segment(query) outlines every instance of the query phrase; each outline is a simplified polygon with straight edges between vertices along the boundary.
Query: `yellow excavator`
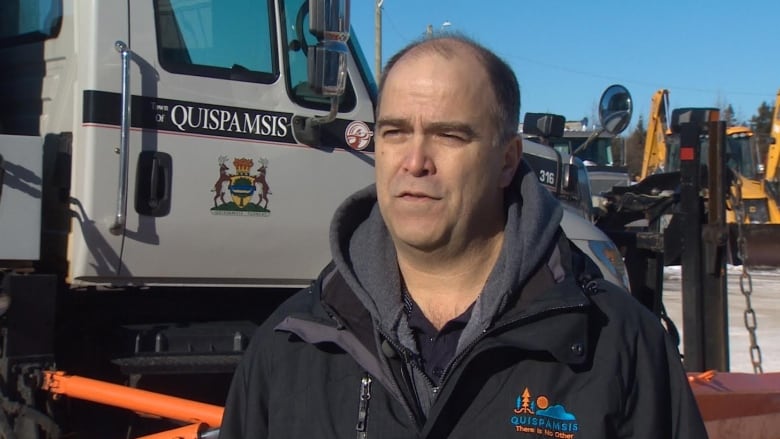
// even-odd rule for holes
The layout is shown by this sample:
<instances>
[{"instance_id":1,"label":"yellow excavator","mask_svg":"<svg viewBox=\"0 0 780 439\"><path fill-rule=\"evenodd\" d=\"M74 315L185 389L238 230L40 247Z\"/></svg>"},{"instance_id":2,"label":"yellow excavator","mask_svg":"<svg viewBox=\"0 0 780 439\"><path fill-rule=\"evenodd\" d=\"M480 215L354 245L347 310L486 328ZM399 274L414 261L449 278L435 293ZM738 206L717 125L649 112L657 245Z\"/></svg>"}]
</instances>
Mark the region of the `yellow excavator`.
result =
<instances>
[{"instance_id":1,"label":"yellow excavator","mask_svg":"<svg viewBox=\"0 0 780 439\"><path fill-rule=\"evenodd\" d=\"M774 107L771 131L771 138L765 165L764 186L767 195L773 202L776 208L780 203L780 90L778 90Z\"/></svg>"},{"instance_id":2,"label":"yellow excavator","mask_svg":"<svg viewBox=\"0 0 780 439\"><path fill-rule=\"evenodd\" d=\"M651 101L651 106L645 138L643 154L643 161L638 180L641 181L651 174L662 173L666 171L667 163L667 147L666 138L669 133L668 128L669 94L668 90L664 89L659 89L654 94Z\"/></svg>"},{"instance_id":3,"label":"yellow excavator","mask_svg":"<svg viewBox=\"0 0 780 439\"><path fill-rule=\"evenodd\" d=\"M773 143L770 148L766 165L766 175L762 179L759 154L752 139L754 134L750 128L742 126L727 127L726 132L726 165L736 177L730 191L732 196L727 206L727 222L736 223L738 215L743 217L743 223L754 224L780 224L780 209L778 209L777 180L778 157L780 153L780 122L776 103L773 127ZM669 90L661 89L654 93L651 103L651 109L645 138L643 164L639 174L640 181L653 174L673 172L678 171L680 166L680 142L669 134ZM687 118L696 118L704 122L718 121L721 113L715 108L691 108L674 110ZM708 142L707 137L702 137L701 163L706 163Z\"/></svg>"}]
</instances>

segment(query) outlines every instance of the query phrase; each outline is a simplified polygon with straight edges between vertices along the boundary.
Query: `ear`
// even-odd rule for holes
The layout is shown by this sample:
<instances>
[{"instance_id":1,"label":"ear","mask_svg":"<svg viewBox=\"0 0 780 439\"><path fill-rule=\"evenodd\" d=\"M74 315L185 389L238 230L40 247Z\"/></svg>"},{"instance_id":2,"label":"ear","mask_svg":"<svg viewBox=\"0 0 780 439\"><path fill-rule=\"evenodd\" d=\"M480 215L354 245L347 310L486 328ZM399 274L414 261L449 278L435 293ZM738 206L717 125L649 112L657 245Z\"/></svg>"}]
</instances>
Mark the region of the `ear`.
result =
<instances>
[{"instance_id":1,"label":"ear","mask_svg":"<svg viewBox=\"0 0 780 439\"><path fill-rule=\"evenodd\" d=\"M522 140L520 136L515 136L504 146L503 157L503 165L501 171L499 182L501 188L506 188L512 181L519 165L522 155Z\"/></svg>"}]
</instances>

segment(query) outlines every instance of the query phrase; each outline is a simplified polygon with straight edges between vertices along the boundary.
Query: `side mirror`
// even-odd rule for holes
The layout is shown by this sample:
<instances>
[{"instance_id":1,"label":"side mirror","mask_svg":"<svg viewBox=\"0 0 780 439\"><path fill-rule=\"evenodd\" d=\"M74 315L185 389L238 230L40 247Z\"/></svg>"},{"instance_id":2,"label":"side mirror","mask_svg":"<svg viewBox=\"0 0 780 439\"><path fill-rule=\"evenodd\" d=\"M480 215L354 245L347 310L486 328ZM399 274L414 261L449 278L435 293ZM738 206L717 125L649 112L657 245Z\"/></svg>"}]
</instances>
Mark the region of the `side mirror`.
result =
<instances>
[{"instance_id":1,"label":"side mirror","mask_svg":"<svg viewBox=\"0 0 780 439\"><path fill-rule=\"evenodd\" d=\"M347 60L348 48L344 42L330 41L324 41L308 49L308 79L310 86L314 92L320 95L333 97L337 97L343 94L346 88L347 68Z\"/></svg>"},{"instance_id":2,"label":"side mirror","mask_svg":"<svg viewBox=\"0 0 780 439\"><path fill-rule=\"evenodd\" d=\"M562 137L564 132L565 120L564 116L547 113L526 113L523 122L523 133L532 136L538 136L544 139L552 137Z\"/></svg>"},{"instance_id":3,"label":"side mirror","mask_svg":"<svg viewBox=\"0 0 780 439\"><path fill-rule=\"evenodd\" d=\"M310 32L320 41L340 41L345 42L348 40L350 31L350 0L309 0L310 19L309 24Z\"/></svg>"},{"instance_id":4,"label":"side mirror","mask_svg":"<svg viewBox=\"0 0 780 439\"><path fill-rule=\"evenodd\" d=\"M347 69L348 49L347 43L350 31L350 0L310 0L300 7L297 22L302 24L304 15L309 14L309 32L317 38L317 44L307 48L307 63L308 84L313 92L330 98L330 112L323 116L294 116L292 123L294 137L302 143L313 146L321 143L321 126L335 120L338 114L339 98L345 92L348 73Z\"/></svg>"},{"instance_id":5,"label":"side mirror","mask_svg":"<svg viewBox=\"0 0 780 439\"><path fill-rule=\"evenodd\" d=\"M580 144L572 154L572 157L576 155L587 148L602 132L606 132L614 136L620 133L626 129L630 122L633 111L633 105L632 98L628 90L622 85L615 84L608 87L602 94L599 105L599 116L601 128L590 135L586 141Z\"/></svg>"},{"instance_id":6,"label":"side mirror","mask_svg":"<svg viewBox=\"0 0 780 439\"><path fill-rule=\"evenodd\" d=\"M624 86L615 84L608 87L602 94L599 105L599 118L602 126L605 131L612 135L617 135L624 131L628 126L630 122L633 110L632 98L629 92Z\"/></svg>"},{"instance_id":7,"label":"side mirror","mask_svg":"<svg viewBox=\"0 0 780 439\"><path fill-rule=\"evenodd\" d=\"M350 0L309 0L309 9L310 13L309 30L318 40L317 46L308 47L308 78L310 86L314 92L326 96L339 96L343 94L346 86L348 48L346 43L349 38L350 30Z\"/></svg>"}]
</instances>

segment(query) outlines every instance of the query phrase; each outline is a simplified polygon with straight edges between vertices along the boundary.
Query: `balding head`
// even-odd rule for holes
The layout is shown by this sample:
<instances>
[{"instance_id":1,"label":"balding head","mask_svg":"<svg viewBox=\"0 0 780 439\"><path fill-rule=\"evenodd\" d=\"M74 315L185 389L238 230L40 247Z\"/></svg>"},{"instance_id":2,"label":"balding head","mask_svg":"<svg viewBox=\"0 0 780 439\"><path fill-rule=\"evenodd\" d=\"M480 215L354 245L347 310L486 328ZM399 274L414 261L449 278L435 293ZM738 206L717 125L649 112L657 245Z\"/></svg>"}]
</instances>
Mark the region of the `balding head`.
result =
<instances>
[{"instance_id":1,"label":"balding head","mask_svg":"<svg viewBox=\"0 0 780 439\"><path fill-rule=\"evenodd\" d=\"M517 135L520 109L520 91L516 76L512 70L505 62L492 52L470 39L457 35L430 37L411 43L391 58L386 65L381 75L379 89L379 96L376 111L378 120L381 110L382 96L387 78L396 66L408 60L426 56L439 56L448 60L471 60L476 59L485 72L489 88L492 92L492 99L490 107L495 128L495 135L494 143L499 145L507 142Z\"/></svg>"}]
</instances>

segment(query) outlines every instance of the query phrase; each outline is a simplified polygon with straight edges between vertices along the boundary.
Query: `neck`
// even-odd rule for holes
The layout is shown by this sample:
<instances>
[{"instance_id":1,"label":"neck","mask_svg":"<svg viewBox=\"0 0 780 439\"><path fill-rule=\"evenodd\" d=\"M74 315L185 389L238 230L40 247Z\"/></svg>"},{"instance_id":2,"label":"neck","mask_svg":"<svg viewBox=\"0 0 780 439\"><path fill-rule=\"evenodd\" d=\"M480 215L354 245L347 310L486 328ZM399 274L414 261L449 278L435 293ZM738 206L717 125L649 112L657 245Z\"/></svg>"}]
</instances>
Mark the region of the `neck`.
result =
<instances>
[{"instance_id":1,"label":"neck","mask_svg":"<svg viewBox=\"0 0 780 439\"><path fill-rule=\"evenodd\" d=\"M398 261L400 270L409 293L426 317L437 329L441 329L446 323L463 313L479 296L499 256L503 242L503 231L487 240L472 245L464 251L460 251L455 255L448 255L441 252L422 252L398 249Z\"/></svg>"}]
</instances>

